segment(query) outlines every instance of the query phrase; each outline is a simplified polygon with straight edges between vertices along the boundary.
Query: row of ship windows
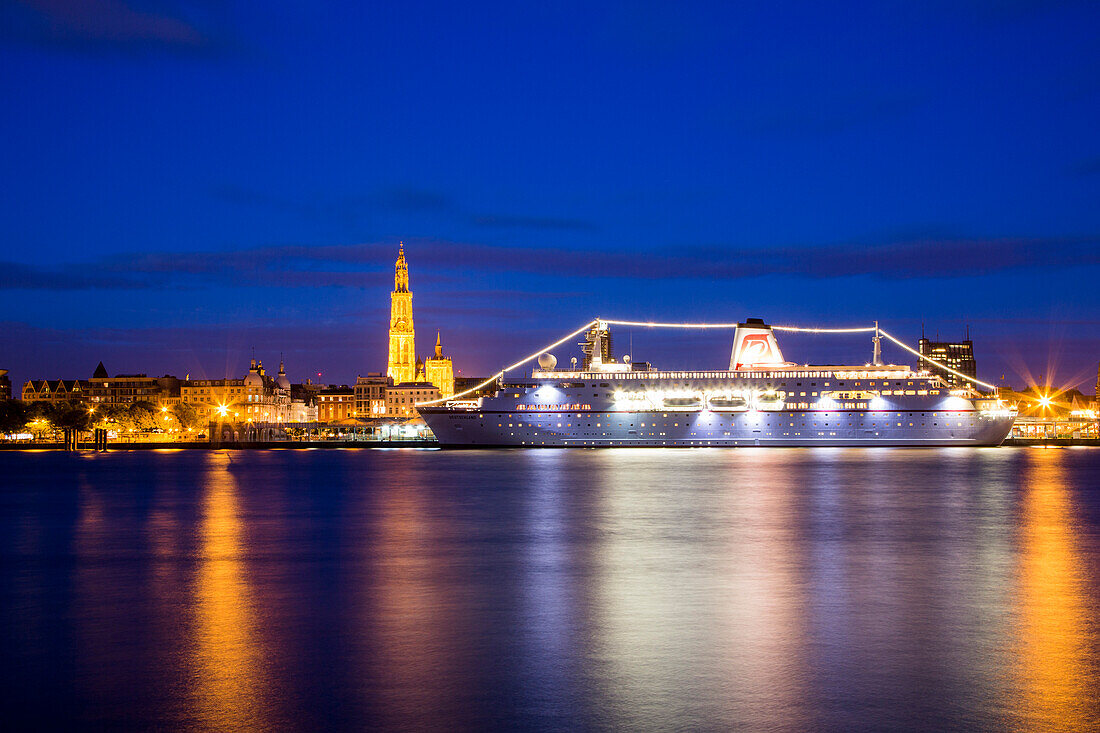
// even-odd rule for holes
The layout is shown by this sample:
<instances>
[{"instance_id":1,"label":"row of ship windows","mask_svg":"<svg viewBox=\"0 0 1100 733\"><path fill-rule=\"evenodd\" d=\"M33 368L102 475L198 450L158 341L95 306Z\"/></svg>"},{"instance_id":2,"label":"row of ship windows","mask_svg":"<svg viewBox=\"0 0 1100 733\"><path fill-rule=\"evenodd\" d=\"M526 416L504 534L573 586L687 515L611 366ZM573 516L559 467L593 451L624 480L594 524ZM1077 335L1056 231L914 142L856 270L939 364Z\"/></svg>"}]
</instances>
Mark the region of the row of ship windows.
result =
<instances>
[{"instance_id":1,"label":"row of ship windows","mask_svg":"<svg viewBox=\"0 0 1100 733\"><path fill-rule=\"evenodd\" d=\"M946 418L957 417L963 418L964 412L954 412L947 411L943 412L921 412L919 417L938 417L942 416ZM592 413L587 415L588 419L597 418L610 419L617 413ZM547 414L546 419L556 418L560 419L569 417L569 415L564 413L558 413L554 414ZM917 412L896 412L895 416L900 418L906 415L916 417ZM575 413L575 418L579 419L585 417L582 413ZM662 413L662 418L669 418L668 413ZM879 413L883 418L887 417L889 413ZM484 419L484 413L479 413L479 419ZM513 419L515 415L510 413L507 418ZM529 425L537 425L537 423L530 422ZM771 425L770 421L765 425ZM635 424L631 423L628 425L632 426ZM622 422L618 424L622 427ZM644 422L640 425L645 426ZM522 417L530 417L526 415ZM522 421L519 425L523 425ZM710 425L714 423L706 423Z\"/></svg>"},{"instance_id":2,"label":"row of ship windows","mask_svg":"<svg viewBox=\"0 0 1100 733\"><path fill-rule=\"evenodd\" d=\"M817 431L816 435L819 437L833 436L837 436L836 431ZM596 441L592 441L592 446L603 445L616 445L616 441L611 441L608 443L597 443ZM637 443L632 442L618 441L617 445L637 445ZM768 432L762 437L774 437L772 432ZM783 432L782 435L786 437L792 436L791 432ZM804 435L800 432L794 432L793 436L798 437ZM713 442L713 439L708 438L704 441L708 443ZM752 440L755 438L740 438L737 440ZM581 445L589 445L589 441L582 441ZM731 437L729 432L724 433L724 437ZM521 445L527 445L527 441L521 441ZM540 445L546 445L546 441L540 441ZM661 445L667 445L667 441L661 441ZM876 436L880 436L880 434L877 430L874 434ZM607 436L612 434L604 433L602 435ZM665 433L660 433L659 436L665 436ZM654 434L650 432L649 436L654 436ZM657 441L652 441L653 445L657 443ZM511 437L515 435L514 433L510 433ZM698 442L704 442L703 438ZM530 444L535 445L534 440ZM586 433L585 435L594 435L592 434Z\"/></svg>"},{"instance_id":3,"label":"row of ship windows","mask_svg":"<svg viewBox=\"0 0 1100 733\"><path fill-rule=\"evenodd\" d=\"M900 389L894 390L885 389L880 392L884 396L916 396L939 395L941 391L924 389L920 390L904 390ZM796 392L792 391L790 392L780 392L780 397L794 396ZM511 393L511 397L518 399L523 397L523 393ZM799 391L798 396L807 397L807 391ZM809 396L818 397L818 391L811 391ZM606 393L602 396L609 398L613 397L612 393ZM600 397L600 393L593 393L592 396L596 398ZM691 389L690 385L684 385L684 388ZM829 387L829 382L824 385ZM857 382L856 387L861 386ZM868 386L875 386L873 383Z\"/></svg>"},{"instance_id":4,"label":"row of ship windows","mask_svg":"<svg viewBox=\"0 0 1100 733\"><path fill-rule=\"evenodd\" d=\"M531 428L553 429L553 425L547 424L527 423L526 427ZM508 423L507 427L511 428L516 427L524 428L526 424L522 423ZM555 427L560 428L564 427L569 428L573 427L573 423L566 423L563 427L563 423L557 423ZM879 427L879 422L875 421L871 421L870 428ZM859 423L859 427L867 427L868 425L864 420ZM881 427L889 427L890 423L885 421L881 423ZM604 427L603 423L597 422L594 426L598 428ZM848 422L847 427L855 427L855 422ZM916 423L912 422L908 422L908 427L914 427ZM896 426L900 427L903 426L903 422L896 422ZM808 424L805 422L801 422L801 427L805 428ZM830 423L828 421L820 424L827 427ZM624 423L618 423L617 427L624 428ZM919 424L923 427L927 426L927 422L922 422ZM816 421L811 424L811 426L815 427L819 425ZM964 423L960 421L956 423L960 428ZM940 422L933 422L933 426L938 427ZM679 422L673 423L673 427L679 427ZM794 421L787 424L791 427L795 426ZM843 423L834 422L833 425L839 426ZM664 423L661 427L669 428L668 424ZM498 427L504 427L504 423L498 423ZM586 427L593 427L592 423L587 423ZM641 423L640 427L646 427L646 423ZM767 423L764 427L771 427L771 423ZM706 427L713 427L713 424L708 423ZM950 426L950 422L945 422L945 426ZM650 427L657 427L656 424L651 424ZM634 427L633 422L627 427ZM606 427L613 427L610 423ZM691 435L696 435L696 433L692 431ZM481 427L484 427L484 423L481 423ZM578 423L577 428L582 426ZM727 432L724 434L728 435L731 434ZM718 427L722 427L720 423ZM602 434L606 435L609 433L604 433Z\"/></svg>"},{"instance_id":5,"label":"row of ship windows","mask_svg":"<svg viewBox=\"0 0 1100 733\"><path fill-rule=\"evenodd\" d=\"M817 371L795 372L788 371L780 372L767 372L751 371L737 373L737 377L751 379L831 378L842 379L878 379L889 380L889 375L882 372L828 372ZM678 372L649 371L645 372L626 372L604 376L603 379L626 380L705 378L714 379L730 379L730 372ZM575 372L555 375L560 378L583 377ZM524 384L506 384L505 387L520 387ZM600 386L605 387L609 386L607 382L600 382Z\"/></svg>"}]
</instances>

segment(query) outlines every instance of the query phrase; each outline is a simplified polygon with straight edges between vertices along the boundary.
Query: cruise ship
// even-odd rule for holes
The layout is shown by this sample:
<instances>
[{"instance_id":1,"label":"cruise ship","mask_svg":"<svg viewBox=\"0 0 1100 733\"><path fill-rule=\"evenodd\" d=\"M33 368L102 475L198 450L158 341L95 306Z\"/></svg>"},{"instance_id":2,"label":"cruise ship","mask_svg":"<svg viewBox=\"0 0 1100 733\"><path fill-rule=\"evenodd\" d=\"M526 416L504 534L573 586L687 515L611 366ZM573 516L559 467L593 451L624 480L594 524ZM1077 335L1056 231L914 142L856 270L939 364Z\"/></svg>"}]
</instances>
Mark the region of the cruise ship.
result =
<instances>
[{"instance_id":1,"label":"cruise ship","mask_svg":"<svg viewBox=\"0 0 1100 733\"><path fill-rule=\"evenodd\" d=\"M582 365L560 370L553 354L543 353L528 379L499 377L476 397L419 406L419 412L443 447L577 447L922 446L997 446L1004 441L1016 416L998 400L971 389L954 389L937 374L907 366L883 364L876 329L872 362L864 365L807 365L785 361L771 325L752 317L736 325L728 370L671 371L612 357L610 323L596 320L585 334Z\"/></svg>"}]
</instances>

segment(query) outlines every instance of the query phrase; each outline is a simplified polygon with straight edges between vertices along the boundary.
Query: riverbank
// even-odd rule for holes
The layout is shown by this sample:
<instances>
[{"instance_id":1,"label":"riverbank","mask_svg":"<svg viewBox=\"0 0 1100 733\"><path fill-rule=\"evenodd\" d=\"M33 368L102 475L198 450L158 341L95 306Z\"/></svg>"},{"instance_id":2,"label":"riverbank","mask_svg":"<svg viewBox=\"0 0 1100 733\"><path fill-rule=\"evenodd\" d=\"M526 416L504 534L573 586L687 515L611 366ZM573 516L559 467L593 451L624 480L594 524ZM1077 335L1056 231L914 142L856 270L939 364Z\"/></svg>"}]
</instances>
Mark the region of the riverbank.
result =
<instances>
[{"instance_id":1,"label":"riverbank","mask_svg":"<svg viewBox=\"0 0 1100 733\"><path fill-rule=\"evenodd\" d=\"M267 441L224 443L219 444L204 442L150 442L110 443L107 451L184 450L217 450L221 449L244 450L270 450L275 449L292 450L337 449L395 449L399 448L438 449L438 441L416 440L388 441ZM1100 447L1100 439L1064 438L1038 438L1034 439L1008 438L1002 445L1019 447L1032 446L1062 447L1081 446ZM64 451L63 443L11 443L0 443L0 450L53 451ZM95 448L92 443L80 443L78 451L91 451Z\"/></svg>"},{"instance_id":2,"label":"riverbank","mask_svg":"<svg viewBox=\"0 0 1100 733\"><path fill-rule=\"evenodd\" d=\"M221 443L197 442L152 442L108 443L108 452L158 450L217 450L222 449L245 450L270 450L355 449L438 448L438 442L434 441L413 440L379 441L277 441ZM12 443L0 443L0 450L49 451L64 451L63 443ZM95 446L91 443L79 443L78 451L92 451Z\"/></svg>"}]
</instances>

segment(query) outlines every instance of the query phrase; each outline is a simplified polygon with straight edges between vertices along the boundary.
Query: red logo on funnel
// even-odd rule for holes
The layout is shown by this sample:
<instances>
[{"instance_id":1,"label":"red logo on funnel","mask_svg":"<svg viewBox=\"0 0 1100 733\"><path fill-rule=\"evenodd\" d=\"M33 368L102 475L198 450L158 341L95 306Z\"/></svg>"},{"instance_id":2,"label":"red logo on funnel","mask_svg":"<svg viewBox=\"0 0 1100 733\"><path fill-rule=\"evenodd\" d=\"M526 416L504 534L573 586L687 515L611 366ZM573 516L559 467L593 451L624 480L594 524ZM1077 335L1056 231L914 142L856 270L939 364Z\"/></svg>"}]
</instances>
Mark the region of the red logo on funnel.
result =
<instances>
[{"instance_id":1,"label":"red logo on funnel","mask_svg":"<svg viewBox=\"0 0 1100 733\"><path fill-rule=\"evenodd\" d=\"M769 339L766 334L748 334L743 338L739 355L739 364L749 364L760 363L772 357L772 351Z\"/></svg>"}]
</instances>

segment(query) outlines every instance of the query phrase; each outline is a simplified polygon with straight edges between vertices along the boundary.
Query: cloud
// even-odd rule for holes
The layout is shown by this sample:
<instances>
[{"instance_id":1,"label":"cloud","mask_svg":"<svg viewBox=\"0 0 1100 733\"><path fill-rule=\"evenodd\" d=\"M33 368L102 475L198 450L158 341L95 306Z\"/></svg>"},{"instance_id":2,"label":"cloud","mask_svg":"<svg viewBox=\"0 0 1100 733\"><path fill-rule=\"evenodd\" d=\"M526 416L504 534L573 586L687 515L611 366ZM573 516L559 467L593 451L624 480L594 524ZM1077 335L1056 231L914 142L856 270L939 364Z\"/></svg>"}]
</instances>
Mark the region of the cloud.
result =
<instances>
[{"instance_id":1,"label":"cloud","mask_svg":"<svg viewBox=\"0 0 1100 733\"><path fill-rule=\"evenodd\" d=\"M406 239L406 254L412 261L417 282L470 285L474 293L480 276L491 273L585 279L684 280L736 280L746 278L788 276L815 279L866 276L887 280L969 277L1007 271L1092 267L1100 264L1100 237L1006 238L917 237L873 242L848 242L815 246L745 247L731 245L656 247L610 250L543 247L516 247L426 239ZM218 252L120 254L90 263L45 269L15 262L0 266L0 290L83 290L92 289L191 288L217 284L241 287L320 288L332 287L377 288L390 279L396 249L392 241L343 245L284 245Z\"/></svg>"},{"instance_id":2,"label":"cloud","mask_svg":"<svg viewBox=\"0 0 1100 733\"><path fill-rule=\"evenodd\" d=\"M28 0L17 2L9 1L0 6L0 36L9 40L45 47L94 53L105 52L167 52L202 55L211 55L226 51L229 47L224 34L216 32L213 18L195 3L152 3L135 0Z\"/></svg>"},{"instance_id":3,"label":"cloud","mask_svg":"<svg viewBox=\"0 0 1100 733\"><path fill-rule=\"evenodd\" d=\"M67 267L55 269L42 269L21 263L9 262L0 262L0 290L28 290L73 291L95 289L122 290L141 289L155 286L151 282L143 283L126 276L116 276L96 268L89 270L78 267Z\"/></svg>"}]
</instances>

